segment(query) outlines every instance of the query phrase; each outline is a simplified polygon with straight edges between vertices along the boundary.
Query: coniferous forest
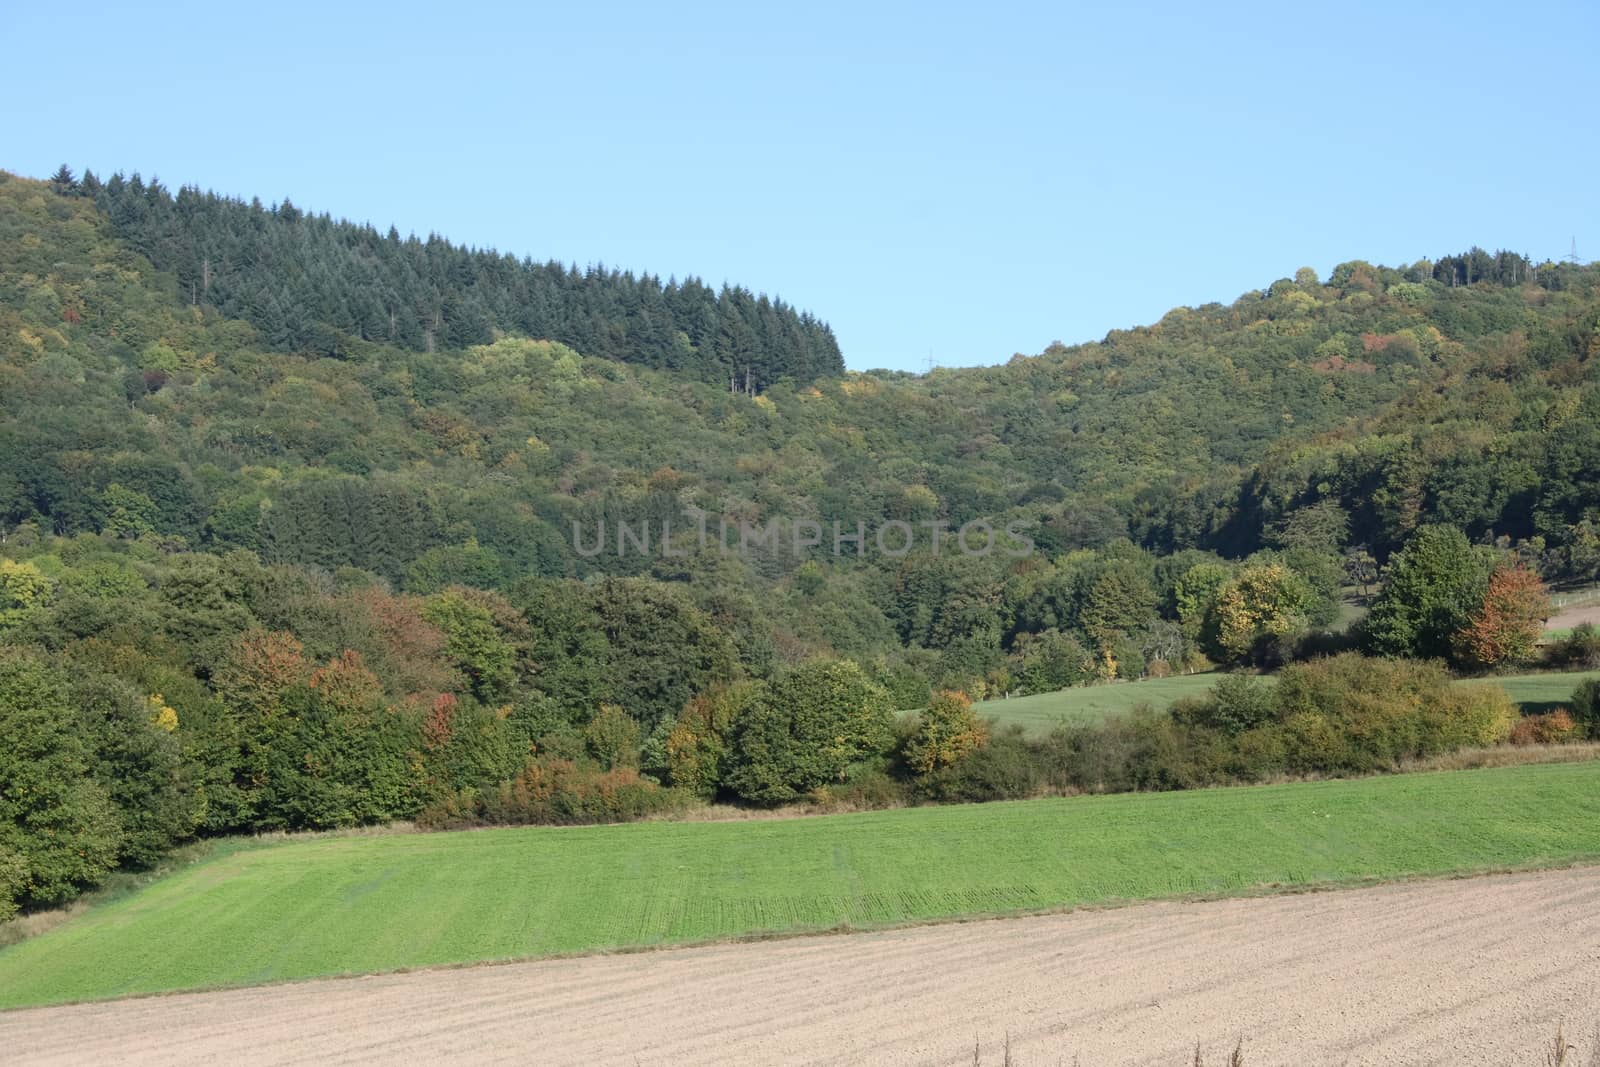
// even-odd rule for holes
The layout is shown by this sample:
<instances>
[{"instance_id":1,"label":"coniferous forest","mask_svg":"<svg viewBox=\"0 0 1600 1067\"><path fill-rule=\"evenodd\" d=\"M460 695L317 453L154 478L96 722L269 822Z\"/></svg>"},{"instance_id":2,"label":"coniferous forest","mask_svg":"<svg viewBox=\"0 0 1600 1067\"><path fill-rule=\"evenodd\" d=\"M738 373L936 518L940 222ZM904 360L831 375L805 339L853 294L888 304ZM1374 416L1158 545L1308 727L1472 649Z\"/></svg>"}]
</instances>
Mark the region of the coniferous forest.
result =
<instances>
[{"instance_id":1,"label":"coniferous forest","mask_svg":"<svg viewBox=\"0 0 1600 1067\"><path fill-rule=\"evenodd\" d=\"M622 819L710 798L764 806L841 795L861 805L1216 784L1290 774L1363 773L1467 744L1600 733L1600 693L1575 702L1567 719L1524 724L1492 689L1447 689L1451 673L1485 675L1552 656L1600 664L1600 641L1579 633L1555 651L1535 648L1528 627L1553 587L1600 581L1600 268L1476 249L1388 267L1360 261L1292 272L1224 304L1174 309L1153 324L967 371L849 373L824 321L746 288L533 261L239 199L62 169L50 182L0 175L0 730L0 911L53 905L197 836L417 819L429 825ZM1205 700L1037 740L987 726L972 700L1220 668L1283 669L1275 689L1229 674ZM751 551L721 552L682 521L698 513L744 528L905 524L917 535L909 550L764 541ZM1026 532L1032 552L937 553L930 537L977 522ZM573 534L617 525L677 532L670 552L585 551ZM1399 692L1451 713L1432 719L1384 700ZM1354 628L1339 619L1352 598L1371 610Z\"/></svg>"},{"instance_id":2,"label":"coniferous forest","mask_svg":"<svg viewBox=\"0 0 1600 1067\"><path fill-rule=\"evenodd\" d=\"M736 286L714 290L694 277L681 282L595 266L584 269L461 247L431 233L426 240L302 212L287 200L269 208L185 187L173 194L158 182L116 174L103 183L87 172L69 186L71 193L91 199L119 238L161 270L173 273L193 305L203 304L255 326L259 341L272 349L339 357L353 341L377 342L412 351L459 349L490 342L501 331L556 341L589 355L632 362L750 389L784 379L806 380L843 371L838 345L828 325L779 301Z\"/></svg>"}]
</instances>

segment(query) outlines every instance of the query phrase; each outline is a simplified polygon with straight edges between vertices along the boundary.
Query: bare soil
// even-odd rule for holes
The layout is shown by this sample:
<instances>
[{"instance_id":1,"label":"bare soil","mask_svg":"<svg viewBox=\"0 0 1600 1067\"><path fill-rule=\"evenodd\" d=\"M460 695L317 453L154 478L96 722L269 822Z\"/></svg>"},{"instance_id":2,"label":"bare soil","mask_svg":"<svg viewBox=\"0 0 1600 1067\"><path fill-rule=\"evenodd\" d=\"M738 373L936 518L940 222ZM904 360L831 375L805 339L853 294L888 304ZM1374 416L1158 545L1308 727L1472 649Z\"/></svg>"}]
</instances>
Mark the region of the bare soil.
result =
<instances>
[{"instance_id":1,"label":"bare soil","mask_svg":"<svg viewBox=\"0 0 1600 1067\"><path fill-rule=\"evenodd\" d=\"M1560 1024L1587 1066L1600 1025L1600 868L1576 869L1204 903L1161 903L1057 915L623 955L601 956L168 996L0 1014L0 1060L10 1063L557 1063L562 1064L769 1063L972 1064L976 1040L984 1063L999 1064L1008 1031L1015 1064L1190 1064L1197 1041L1214 1065L1243 1037L1246 1065L1542 1063Z\"/></svg>"}]
</instances>

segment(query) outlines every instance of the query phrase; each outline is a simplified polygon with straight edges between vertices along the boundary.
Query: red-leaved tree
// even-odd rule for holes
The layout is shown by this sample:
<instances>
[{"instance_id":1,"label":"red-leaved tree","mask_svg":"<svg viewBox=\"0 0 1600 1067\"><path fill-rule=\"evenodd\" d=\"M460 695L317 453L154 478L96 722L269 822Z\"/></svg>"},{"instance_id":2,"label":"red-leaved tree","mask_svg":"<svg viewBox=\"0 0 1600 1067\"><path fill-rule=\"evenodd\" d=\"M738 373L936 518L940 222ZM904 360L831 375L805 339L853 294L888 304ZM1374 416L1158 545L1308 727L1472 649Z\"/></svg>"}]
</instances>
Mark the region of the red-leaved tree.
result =
<instances>
[{"instance_id":1,"label":"red-leaved tree","mask_svg":"<svg viewBox=\"0 0 1600 1067\"><path fill-rule=\"evenodd\" d=\"M1457 655L1466 664L1487 669L1527 662L1533 658L1544 624L1550 613L1550 601L1546 586L1536 574L1521 564L1503 565L1493 573L1480 606L1469 624L1456 634L1454 643Z\"/></svg>"}]
</instances>

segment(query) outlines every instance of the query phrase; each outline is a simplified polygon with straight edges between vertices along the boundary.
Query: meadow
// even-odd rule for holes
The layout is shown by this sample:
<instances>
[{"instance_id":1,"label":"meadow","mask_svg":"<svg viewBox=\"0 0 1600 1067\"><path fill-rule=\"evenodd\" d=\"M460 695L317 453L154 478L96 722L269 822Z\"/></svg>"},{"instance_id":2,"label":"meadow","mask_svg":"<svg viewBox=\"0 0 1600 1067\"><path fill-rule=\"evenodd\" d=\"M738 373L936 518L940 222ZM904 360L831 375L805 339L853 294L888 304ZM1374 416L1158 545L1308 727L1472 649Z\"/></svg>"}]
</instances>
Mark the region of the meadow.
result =
<instances>
[{"instance_id":1,"label":"meadow","mask_svg":"<svg viewBox=\"0 0 1600 1067\"><path fill-rule=\"evenodd\" d=\"M1059 724L1094 723L1146 704L1159 712L1181 698L1202 695L1224 676L1218 672L1067 688L1061 691L977 703L973 707L981 717L993 718L1002 725L1021 724L1030 734L1045 734ZM1545 712L1566 704L1574 690L1584 681L1600 678L1600 671L1580 672L1548 672L1489 678L1502 686L1525 713ZM1481 679L1462 679L1465 684Z\"/></svg>"},{"instance_id":2,"label":"meadow","mask_svg":"<svg viewBox=\"0 0 1600 1067\"><path fill-rule=\"evenodd\" d=\"M1060 724L1093 724L1113 715L1124 714L1145 703L1160 711L1183 697L1204 695L1223 675L1216 672L1074 687L1052 692L978 702L973 707L980 717L994 718L1004 725L1020 724L1031 733L1044 734Z\"/></svg>"},{"instance_id":3,"label":"meadow","mask_svg":"<svg viewBox=\"0 0 1600 1067\"><path fill-rule=\"evenodd\" d=\"M1068 798L725 823L665 823L230 842L171 876L0 952L0 1008L175 990L249 985L301 978L703 941L742 936L855 928L1176 896L1212 895L1600 859L1600 762L1419 774L1177 793Z\"/></svg>"}]
</instances>

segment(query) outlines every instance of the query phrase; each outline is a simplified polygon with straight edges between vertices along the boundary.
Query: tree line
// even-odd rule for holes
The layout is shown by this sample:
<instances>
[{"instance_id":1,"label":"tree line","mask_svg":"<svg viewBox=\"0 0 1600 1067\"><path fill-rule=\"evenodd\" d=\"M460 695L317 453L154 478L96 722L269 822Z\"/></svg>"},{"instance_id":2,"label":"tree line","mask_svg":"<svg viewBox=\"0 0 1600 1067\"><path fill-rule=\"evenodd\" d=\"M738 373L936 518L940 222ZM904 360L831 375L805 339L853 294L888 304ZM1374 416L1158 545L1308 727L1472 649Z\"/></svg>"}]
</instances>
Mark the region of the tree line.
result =
<instances>
[{"instance_id":1,"label":"tree line","mask_svg":"<svg viewBox=\"0 0 1600 1067\"><path fill-rule=\"evenodd\" d=\"M837 338L826 323L777 299L726 284L719 291L692 277L681 281L593 265L586 269L461 246L433 233L425 239L303 211L287 199L270 207L186 186L173 193L157 180L115 173L103 182L87 169L79 179L64 167L52 183L60 192L92 200L117 235L161 270L174 272L181 294L255 326L267 347L339 356L354 342L379 342L418 352L490 343L498 330L559 341L590 355L635 362L751 390L787 377L805 381L843 371Z\"/></svg>"}]
</instances>

